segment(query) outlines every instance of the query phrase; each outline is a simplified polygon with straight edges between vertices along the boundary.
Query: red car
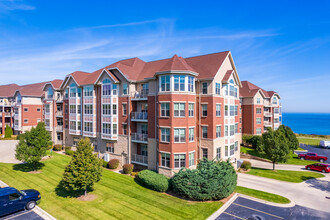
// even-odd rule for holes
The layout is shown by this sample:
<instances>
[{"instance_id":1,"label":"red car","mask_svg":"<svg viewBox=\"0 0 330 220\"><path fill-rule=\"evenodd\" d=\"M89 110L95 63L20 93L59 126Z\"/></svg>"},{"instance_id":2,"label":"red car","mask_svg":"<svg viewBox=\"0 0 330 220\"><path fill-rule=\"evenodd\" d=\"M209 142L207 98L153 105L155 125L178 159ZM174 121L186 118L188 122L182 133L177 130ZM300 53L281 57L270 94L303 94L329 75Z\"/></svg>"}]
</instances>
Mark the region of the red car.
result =
<instances>
[{"instance_id":1,"label":"red car","mask_svg":"<svg viewBox=\"0 0 330 220\"><path fill-rule=\"evenodd\" d=\"M318 155L317 153L311 153L309 152L305 154L298 154L298 158L302 160L314 160L319 161L323 163L325 160L326 162L328 158L325 156Z\"/></svg>"},{"instance_id":2,"label":"red car","mask_svg":"<svg viewBox=\"0 0 330 220\"><path fill-rule=\"evenodd\" d=\"M323 173L329 173L330 171L330 164L320 163L314 163L316 164L311 164L306 166L305 168L308 170L312 170L321 171Z\"/></svg>"}]
</instances>

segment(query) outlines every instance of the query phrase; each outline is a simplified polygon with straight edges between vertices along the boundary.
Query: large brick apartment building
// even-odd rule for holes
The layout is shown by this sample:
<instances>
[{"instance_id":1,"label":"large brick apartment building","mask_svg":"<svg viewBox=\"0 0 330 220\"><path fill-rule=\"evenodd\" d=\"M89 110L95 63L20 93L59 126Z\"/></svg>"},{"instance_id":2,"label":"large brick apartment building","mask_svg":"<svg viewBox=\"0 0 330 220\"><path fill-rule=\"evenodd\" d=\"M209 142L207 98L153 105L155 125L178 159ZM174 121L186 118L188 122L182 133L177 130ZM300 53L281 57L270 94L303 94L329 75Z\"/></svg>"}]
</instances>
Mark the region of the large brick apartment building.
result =
<instances>
[{"instance_id":1,"label":"large brick apartment building","mask_svg":"<svg viewBox=\"0 0 330 220\"><path fill-rule=\"evenodd\" d=\"M242 108L242 123L243 127L242 132L244 134L249 134L260 135L266 131L269 127L276 130L282 122L282 114L281 107L280 98L279 94L273 91L267 91L255 85L248 81L242 81L242 87L240 91L240 95Z\"/></svg>"},{"instance_id":2,"label":"large brick apartment building","mask_svg":"<svg viewBox=\"0 0 330 220\"><path fill-rule=\"evenodd\" d=\"M122 163L133 163L137 166L156 170L167 175L171 175L183 167L195 168L198 160L205 157L209 159L228 159L235 164L239 158L242 130L244 134L244 119L241 114L241 101L245 105L247 97L241 97L246 93L241 91L245 86L240 80L230 51L217 53L185 58L175 55L168 59L146 62L138 58L122 60L91 73L78 71L67 75L64 80L56 80L49 82L20 86L13 84L0 87L0 105L2 105L2 127L9 123L14 129L15 133L21 133L35 125L41 120L45 122L47 130L51 133L54 144L73 146L83 137L89 137L96 151L106 159L118 158ZM243 115L248 113L243 108Z\"/></svg>"}]
</instances>

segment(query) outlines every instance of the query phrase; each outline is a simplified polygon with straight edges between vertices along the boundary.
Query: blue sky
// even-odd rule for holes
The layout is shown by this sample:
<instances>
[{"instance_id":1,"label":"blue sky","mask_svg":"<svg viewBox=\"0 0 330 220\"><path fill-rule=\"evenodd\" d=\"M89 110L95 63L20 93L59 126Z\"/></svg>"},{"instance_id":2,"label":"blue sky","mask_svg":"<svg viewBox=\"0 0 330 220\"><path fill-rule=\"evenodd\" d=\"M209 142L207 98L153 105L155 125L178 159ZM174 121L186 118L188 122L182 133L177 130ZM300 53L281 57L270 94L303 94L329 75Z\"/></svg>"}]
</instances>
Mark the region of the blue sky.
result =
<instances>
[{"instance_id":1,"label":"blue sky","mask_svg":"<svg viewBox=\"0 0 330 220\"><path fill-rule=\"evenodd\" d=\"M86 1L60 0L54 1L20 0L0 0L0 84L16 83L23 84L51 80L56 78L63 79L65 75L77 70L92 71L124 58L139 57L146 61L170 57L174 54L185 57L228 50L232 52L241 80L248 80L267 90L274 90L280 93L284 112L330 112L330 1L181 1L121 1Z\"/></svg>"}]
</instances>

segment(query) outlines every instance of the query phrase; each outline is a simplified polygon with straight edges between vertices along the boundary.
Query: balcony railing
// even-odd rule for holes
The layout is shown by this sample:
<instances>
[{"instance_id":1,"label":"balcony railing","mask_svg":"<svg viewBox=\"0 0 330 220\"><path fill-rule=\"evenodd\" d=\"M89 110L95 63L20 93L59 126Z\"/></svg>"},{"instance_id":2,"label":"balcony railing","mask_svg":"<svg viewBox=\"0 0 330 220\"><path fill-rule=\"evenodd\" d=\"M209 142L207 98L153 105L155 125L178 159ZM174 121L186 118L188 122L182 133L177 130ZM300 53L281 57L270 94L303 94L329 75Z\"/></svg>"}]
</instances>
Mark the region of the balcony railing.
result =
<instances>
[{"instance_id":1,"label":"balcony railing","mask_svg":"<svg viewBox=\"0 0 330 220\"><path fill-rule=\"evenodd\" d=\"M264 121L264 126L267 127L271 127L272 125L272 123L268 121Z\"/></svg>"},{"instance_id":2,"label":"balcony railing","mask_svg":"<svg viewBox=\"0 0 330 220\"><path fill-rule=\"evenodd\" d=\"M267 117L272 117L272 113L270 112L264 112L264 116Z\"/></svg>"},{"instance_id":3,"label":"balcony railing","mask_svg":"<svg viewBox=\"0 0 330 220\"><path fill-rule=\"evenodd\" d=\"M52 127L46 125L45 128L47 131L52 131Z\"/></svg>"},{"instance_id":4,"label":"balcony railing","mask_svg":"<svg viewBox=\"0 0 330 220\"><path fill-rule=\"evenodd\" d=\"M147 99L149 91L148 89L144 89L140 91L136 91L134 95L133 99Z\"/></svg>"},{"instance_id":5,"label":"balcony railing","mask_svg":"<svg viewBox=\"0 0 330 220\"><path fill-rule=\"evenodd\" d=\"M58 132L63 132L63 125L57 125L56 130Z\"/></svg>"},{"instance_id":6,"label":"balcony railing","mask_svg":"<svg viewBox=\"0 0 330 220\"><path fill-rule=\"evenodd\" d=\"M5 115L5 117L11 117L11 113L10 112L6 112Z\"/></svg>"},{"instance_id":7,"label":"balcony railing","mask_svg":"<svg viewBox=\"0 0 330 220\"><path fill-rule=\"evenodd\" d=\"M135 163L143 165L148 165L148 157L143 155L133 154L131 159L133 163Z\"/></svg>"},{"instance_id":8,"label":"balcony railing","mask_svg":"<svg viewBox=\"0 0 330 220\"><path fill-rule=\"evenodd\" d=\"M146 112L132 112L131 115L131 120L134 121L147 121L148 119L148 113Z\"/></svg>"},{"instance_id":9,"label":"balcony railing","mask_svg":"<svg viewBox=\"0 0 330 220\"><path fill-rule=\"evenodd\" d=\"M57 111L56 113L56 117L63 117L63 111Z\"/></svg>"},{"instance_id":10,"label":"balcony railing","mask_svg":"<svg viewBox=\"0 0 330 220\"><path fill-rule=\"evenodd\" d=\"M132 136L132 141L142 143L147 143L148 141L148 136L147 134L137 133L132 133L131 138Z\"/></svg>"}]
</instances>

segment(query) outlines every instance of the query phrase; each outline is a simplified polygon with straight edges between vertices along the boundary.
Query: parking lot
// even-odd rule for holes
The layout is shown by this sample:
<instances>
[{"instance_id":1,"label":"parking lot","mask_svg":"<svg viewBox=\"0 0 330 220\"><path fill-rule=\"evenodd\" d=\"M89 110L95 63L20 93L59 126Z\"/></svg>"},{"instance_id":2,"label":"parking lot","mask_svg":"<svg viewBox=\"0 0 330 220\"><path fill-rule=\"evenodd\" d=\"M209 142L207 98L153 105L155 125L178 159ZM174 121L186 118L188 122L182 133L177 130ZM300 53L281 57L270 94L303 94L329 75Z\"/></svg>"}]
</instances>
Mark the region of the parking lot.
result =
<instances>
[{"instance_id":1,"label":"parking lot","mask_svg":"<svg viewBox=\"0 0 330 220\"><path fill-rule=\"evenodd\" d=\"M308 150L308 152L318 153L316 154L321 155L328 157L328 160L324 162L329 163L330 163L330 149L320 148L322 147L317 146L313 146L300 144L300 147L306 150Z\"/></svg>"},{"instance_id":2,"label":"parking lot","mask_svg":"<svg viewBox=\"0 0 330 220\"><path fill-rule=\"evenodd\" d=\"M281 207L273 206L258 202L242 197L237 197L234 201L223 213L216 218L218 220L236 220L240 219L253 220L272 220L291 219L318 220L322 219L323 220L330 219L330 213L323 212L316 210L311 209L300 206L288 207Z\"/></svg>"},{"instance_id":3,"label":"parking lot","mask_svg":"<svg viewBox=\"0 0 330 220\"><path fill-rule=\"evenodd\" d=\"M22 211L16 212L12 214L1 217L0 216L0 220L43 220L43 218L41 217L32 210L28 211L24 210Z\"/></svg>"}]
</instances>

